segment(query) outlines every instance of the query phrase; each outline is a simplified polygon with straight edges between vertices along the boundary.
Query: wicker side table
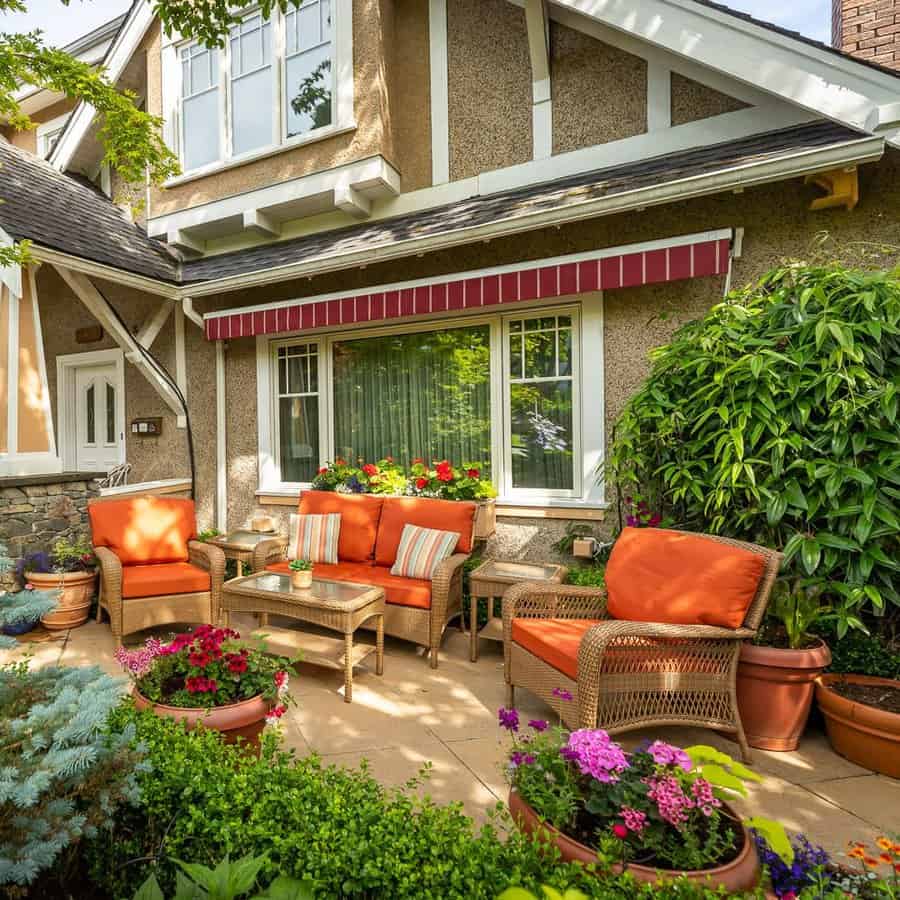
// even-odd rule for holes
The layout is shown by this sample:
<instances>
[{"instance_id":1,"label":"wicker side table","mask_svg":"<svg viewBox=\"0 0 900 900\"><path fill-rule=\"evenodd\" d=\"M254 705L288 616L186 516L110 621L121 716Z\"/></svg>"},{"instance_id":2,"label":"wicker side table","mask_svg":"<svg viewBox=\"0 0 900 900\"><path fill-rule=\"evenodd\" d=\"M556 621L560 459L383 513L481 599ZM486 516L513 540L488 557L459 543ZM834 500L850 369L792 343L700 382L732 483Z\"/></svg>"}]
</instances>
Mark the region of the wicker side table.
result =
<instances>
[{"instance_id":1,"label":"wicker side table","mask_svg":"<svg viewBox=\"0 0 900 900\"><path fill-rule=\"evenodd\" d=\"M237 563L237 574L239 578L243 573L243 565L251 566L253 554L259 544L263 541L275 540L283 542L286 547L289 539L285 536L267 532L256 532L246 529L240 529L210 539L206 542L222 549L227 559L234 559Z\"/></svg>"},{"instance_id":2,"label":"wicker side table","mask_svg":"<svg viewBox=\"0 0 900 900\"><path fill-rule=\"evenodd\" d=\"M470 658L474 663L478 658L478 639L483 638L499 642L503 642L502 604L495 605L495 600L501 600L507 588L515 584L529 581L562 582L569 570L564 566L555 564L542 564L497 560L487 560L469 574L470 595L469 606ZM482 598L487 598L488 620L483 628L477 630L477 619L478 601Z\"/></svg>"}]
</instances>

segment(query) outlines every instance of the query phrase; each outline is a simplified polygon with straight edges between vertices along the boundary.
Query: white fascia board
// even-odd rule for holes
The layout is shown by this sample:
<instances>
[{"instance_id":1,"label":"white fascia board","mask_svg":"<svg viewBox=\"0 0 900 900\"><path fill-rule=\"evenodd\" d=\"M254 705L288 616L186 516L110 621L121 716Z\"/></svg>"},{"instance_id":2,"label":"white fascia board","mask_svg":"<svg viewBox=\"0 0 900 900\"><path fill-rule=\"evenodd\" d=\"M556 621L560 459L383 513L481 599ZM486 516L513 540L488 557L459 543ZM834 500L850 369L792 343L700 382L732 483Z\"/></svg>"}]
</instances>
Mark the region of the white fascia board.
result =
<instances>
[{"instance_id":1,"label":"white fascia board","mask_svg":"<svg viewBox=\"0 0 900 900\"><path fill-rule=\"evenodd\" d=\"M327 170L310 174L290 181L276 183L267 187L214 201L148 220L148 233L152 236L161 236L177 230L183 231L233 218L243 220L244 213L250 209L269 216L272 209L289 203L330 193L343 186L352 188L365 196L369 194L395 196L400 193L400 174L382 156L377 155L363 160Z\"/></svg>"},{"instance_id":2,"label":"white fascia board","mask_svg":"<svg viewBox=\"0 0 900 900\"><path fill-rule=\"evenodd\" d=\"M900 83L896 77L860 63L690 0L642 0L638 3L621 0L553 0L556 5L715 70L812 112L863 130L882 106L895 101Z\"/></svg>"},{"instance_id":3,"label":"white fascia board","mask_svg":"<svg viewBox=\"0 0 900 900\"><path fill-rule=\"evenodd\" d=\"M449 162L449 96L447 10L447 0L429 0L429 54L430 76L430 114L432 173L432 185L444 184L450 181Z\"/></svg>"},{"instance_id":4,"label":"white fascia board","mask_svg":"<svg viewBox=\"0 0 900 900\"><path fill-rule=\"evenodd\" d=\"M127 19L121 27L106 56L104 68L108 79L113 85L117 82L147 31L154 18L153 6L146 2L140 2L133 5ZM81 142L88 132L95 114L95 108L83 101L78 104L67 125L56 144L48 160L57 170L62 172L66 170Z\"/></svg>"},{"instance_id":5,"label":"white fascia board","mask_svg":"<svg viewBox=\"0 0 900 900\"><path fill-rule=\"evenodd\" d=\"M884 155L884 140L879 136L869 136L823 148L817 148L774 160L749 162L723 169L713 174L705 173L654 186L632 190L526 215L513 216L477 226L464 226L432 237L407 239L383 246L339 253L330 252L306 261L264 269L251 273L184 285L184 293L194 297L216 295L230 291L387 261L470 243L623 212L796 177L818 171L876 161Z\"/></svg>"}]
</instances>

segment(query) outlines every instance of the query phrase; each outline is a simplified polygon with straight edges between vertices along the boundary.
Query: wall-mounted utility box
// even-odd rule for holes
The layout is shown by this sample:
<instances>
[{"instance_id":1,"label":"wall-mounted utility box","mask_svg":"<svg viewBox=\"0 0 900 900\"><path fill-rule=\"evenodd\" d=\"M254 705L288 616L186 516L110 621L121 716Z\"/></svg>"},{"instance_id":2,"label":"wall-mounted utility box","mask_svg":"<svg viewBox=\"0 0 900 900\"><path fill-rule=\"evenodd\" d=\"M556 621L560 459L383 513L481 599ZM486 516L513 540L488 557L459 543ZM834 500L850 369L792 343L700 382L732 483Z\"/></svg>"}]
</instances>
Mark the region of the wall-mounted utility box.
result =
<instances>
[{"instance_id":1,"label":"wall-mounted utility box","mask_svg":"<svg viewBox=\"0 0 900 900\"><path fill-rule=\"evenodd\" d=\"M596 539L590 538L581 538L574 540L572 554L577 558L593 558L596 544Z\"/></svg>"},{"instance_id":2,"label":"wall-mounted utility box","mask_svg":"<svg viewBox=\"0 0 900 900\"><path fill-rule=\"evenodd\" d=\"M142 437L157 437L161 435L162 429L162 417L150 417L131 420L131 434Z\"/></svg>"}]
</instances>

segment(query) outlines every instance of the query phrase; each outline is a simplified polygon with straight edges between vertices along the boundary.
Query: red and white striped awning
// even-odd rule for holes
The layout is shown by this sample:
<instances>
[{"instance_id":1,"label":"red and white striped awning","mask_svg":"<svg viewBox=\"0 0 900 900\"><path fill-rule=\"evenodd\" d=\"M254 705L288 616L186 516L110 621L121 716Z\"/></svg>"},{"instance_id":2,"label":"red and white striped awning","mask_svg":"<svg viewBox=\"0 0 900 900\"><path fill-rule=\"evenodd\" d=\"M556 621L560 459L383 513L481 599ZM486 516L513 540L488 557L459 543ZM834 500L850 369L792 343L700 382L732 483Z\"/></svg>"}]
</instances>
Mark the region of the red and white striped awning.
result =
<instances>
[{"instance_id":1,"label":"red and white striped awning","mask_svg":"<svg viewBox=\"0 0 900 900\"><path fill-rule=\"evenodd\" d=\"M427 279L334 294L209 313L204 316L206 339L215 340L308 330L361 323L369 323L583 294L728 273L732 231L727 229L644 243Z\"/></svg>"}]
</instances>

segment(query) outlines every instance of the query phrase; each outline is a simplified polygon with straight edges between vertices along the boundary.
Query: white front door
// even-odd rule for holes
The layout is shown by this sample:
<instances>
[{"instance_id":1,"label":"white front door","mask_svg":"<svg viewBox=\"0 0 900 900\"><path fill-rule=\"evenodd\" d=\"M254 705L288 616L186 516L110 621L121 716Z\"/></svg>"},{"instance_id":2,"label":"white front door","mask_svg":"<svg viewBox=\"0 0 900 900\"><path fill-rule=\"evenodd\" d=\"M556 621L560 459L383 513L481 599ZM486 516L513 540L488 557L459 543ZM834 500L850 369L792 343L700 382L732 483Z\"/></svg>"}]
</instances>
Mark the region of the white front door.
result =
<instances>
[{"instance_id":1,"label":"white front door","mask_svg":"<svg viewBox=\"0 0 900 900\"><path fill-rule=\"evenodd\" d=\"M74 402L75 458L76 470L86 472L107 472L122 460L123 427L124 423L119 421L120 400L116 364L103 364L79 366L75 369Z\"/></svg>"}]
</instances>

